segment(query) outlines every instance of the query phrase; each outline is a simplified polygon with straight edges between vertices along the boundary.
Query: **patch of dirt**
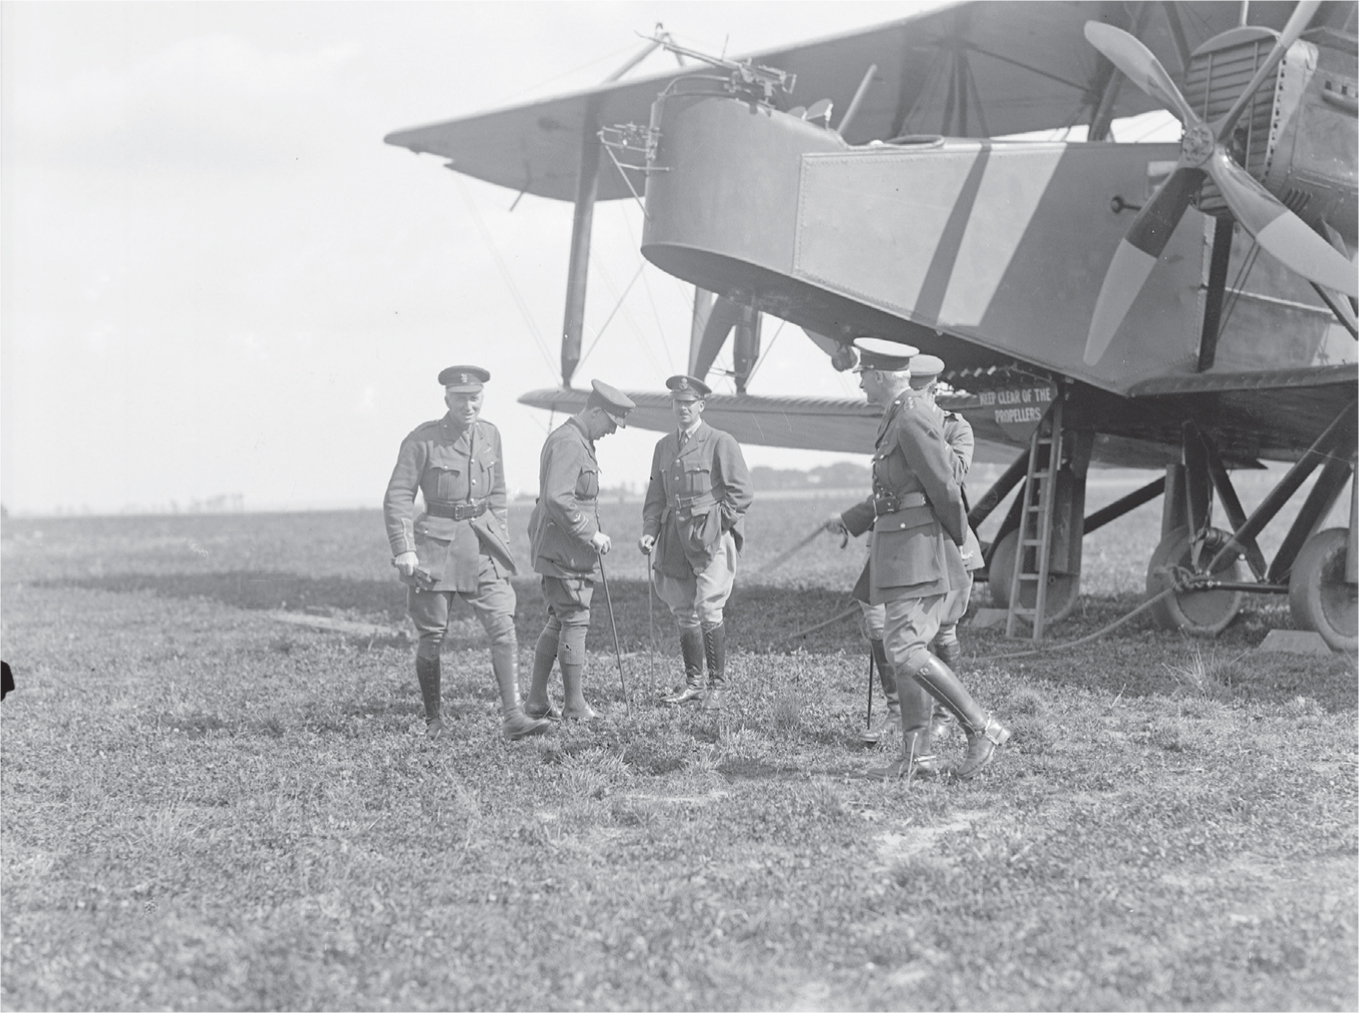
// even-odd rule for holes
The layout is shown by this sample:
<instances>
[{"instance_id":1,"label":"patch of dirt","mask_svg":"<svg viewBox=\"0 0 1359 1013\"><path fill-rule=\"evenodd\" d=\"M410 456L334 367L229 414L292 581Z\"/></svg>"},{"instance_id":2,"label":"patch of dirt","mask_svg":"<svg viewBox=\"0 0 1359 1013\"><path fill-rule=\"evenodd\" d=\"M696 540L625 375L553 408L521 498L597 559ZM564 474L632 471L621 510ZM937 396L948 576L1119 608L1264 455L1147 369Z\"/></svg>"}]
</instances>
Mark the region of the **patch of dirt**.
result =
<instances>
[{"instance_id":1,"label":"patch of dirt","mask_svg":"<svg viewBox=\"0 0 1359 1013\"><path fill-rule=\"evenodd\" d=\"M966 832L974 823L987 816L984 811L957 811L947 823L925 827L905 827L899 832L885 831L874 836L879 858L884 865L890 865L928 852L944 834Z\"/></svg>"},{"instance_id":2,"label":"patch of dirt","mask_svg":"<svg viewBox=\"0 0 1359 1013\"><path fill-rule=\"evenodd\" d=\"M718 772L728 779L757 779L776 778L801 775L803 772L794 767L782 766L759 760L743 758L727 759L717 767Z\"/></svg>"}]
</instances>

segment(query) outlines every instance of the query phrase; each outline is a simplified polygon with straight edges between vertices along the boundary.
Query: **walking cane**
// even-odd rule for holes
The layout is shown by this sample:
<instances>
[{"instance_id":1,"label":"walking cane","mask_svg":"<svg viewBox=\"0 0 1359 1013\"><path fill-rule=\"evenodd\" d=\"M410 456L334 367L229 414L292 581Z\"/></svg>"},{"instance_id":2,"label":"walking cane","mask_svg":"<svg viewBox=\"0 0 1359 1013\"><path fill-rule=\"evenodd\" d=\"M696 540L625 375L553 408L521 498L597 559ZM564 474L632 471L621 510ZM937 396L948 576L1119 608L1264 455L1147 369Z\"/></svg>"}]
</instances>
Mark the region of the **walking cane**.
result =
<instances>
[{"instance_id":1,"label":"walking cane","mask_svg":"<svg viewBox=\"0 0 1359 1013\"><path fill-rule=\"evenodd\" d=\"M621 654L621 646L619 641L607 578L605 571L603 554L599 554L599 560L601 579L604 590L615 645L620 685L624 696L626 711L629 719L631 719L630 699L625 684Z\"/></svg>"},{"instance_id":2,"label":"walking cane","mask_svg":"<svg viewBox=\"0 0 1359 1013\"><path fill-rule=\"evenodd\" d=\"M873 699L873 685L875 670L875 659L871 650L869 656L868 679L867 705L866 728L866 732L871 731L872 697Z\"/></svg>"},{"instance_id":3,"label":"walking cane","mask_svg":"<svg viewBox=\"0 0 1359 1013\"><path fill-rule=\"evenodd\" d=\"M648 569L647 575L648 595L649 638L648 660L648 697L655 697L654 666L655 642L654 615L654 588L652 580L651 555L649 551L647 555Z\"/></svg>"}]
</instances>

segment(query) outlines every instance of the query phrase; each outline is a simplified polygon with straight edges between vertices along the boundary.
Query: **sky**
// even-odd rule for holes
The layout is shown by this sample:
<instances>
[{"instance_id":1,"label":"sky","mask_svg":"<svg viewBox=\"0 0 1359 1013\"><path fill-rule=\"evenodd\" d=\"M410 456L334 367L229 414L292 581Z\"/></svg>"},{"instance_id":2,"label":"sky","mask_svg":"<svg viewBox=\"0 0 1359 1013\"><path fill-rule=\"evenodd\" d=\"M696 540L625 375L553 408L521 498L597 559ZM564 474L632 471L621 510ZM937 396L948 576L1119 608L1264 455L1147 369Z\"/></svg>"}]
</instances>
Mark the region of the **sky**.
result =
<instances>
[{"instance_id":1,"label":"sky","mask_svg":"<svg viewBox=\"0 0 1359 1013\"><path fill-rule=\"evenodd\" d=\"M0 501L13 513L183 508L222 495L240 495L247 509L378 506L404 434L444 411L437 374L445 365L474 362L492 371L482 415L502 430L508 488L533 493L548 414L516 403L523 392L557 385L571 205L516 194L445 170L441 160L382 143L389 132L596 85L640 50L657 21L683 46L734 55L889 21L932 6L907 3L6 3L0 12ZM579 387L598 377L625 389L661 389L666 376L685 368L692 289L647 264L621 304L618 298L640 267L641 211L631 200L598 205ZM765 357L750 384L752 393L859 396L852 377L835 373L797 327L766 319ZM603 484L643 487L656 433L629 429L599 443ZM846 456L747 446L751 466L810 467ZM674 58L657 52L629 76L667 70Z\"/></svg>"}]
</instances>

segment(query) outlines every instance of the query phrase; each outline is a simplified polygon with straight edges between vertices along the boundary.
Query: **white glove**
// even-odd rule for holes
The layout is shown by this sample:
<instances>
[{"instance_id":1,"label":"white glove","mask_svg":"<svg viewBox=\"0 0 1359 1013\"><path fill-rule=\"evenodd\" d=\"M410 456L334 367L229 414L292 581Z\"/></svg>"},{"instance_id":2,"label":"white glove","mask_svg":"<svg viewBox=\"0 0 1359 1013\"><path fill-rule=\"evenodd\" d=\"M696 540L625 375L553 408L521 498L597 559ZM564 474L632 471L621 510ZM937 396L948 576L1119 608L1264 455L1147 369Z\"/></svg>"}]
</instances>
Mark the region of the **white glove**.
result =
<instances>
[{"instance_id":1,"label":"white glove","mask_svg":"<svg viewBox=\"0 0 1359 1013\"><path fill-rule=\"evenodd\" d=\"M418 555L413 551L406 551L397 555L393 560L393 564L403 576L408 577L412 576L416 568L419 564Z\"/></svg>"}]
</instances>

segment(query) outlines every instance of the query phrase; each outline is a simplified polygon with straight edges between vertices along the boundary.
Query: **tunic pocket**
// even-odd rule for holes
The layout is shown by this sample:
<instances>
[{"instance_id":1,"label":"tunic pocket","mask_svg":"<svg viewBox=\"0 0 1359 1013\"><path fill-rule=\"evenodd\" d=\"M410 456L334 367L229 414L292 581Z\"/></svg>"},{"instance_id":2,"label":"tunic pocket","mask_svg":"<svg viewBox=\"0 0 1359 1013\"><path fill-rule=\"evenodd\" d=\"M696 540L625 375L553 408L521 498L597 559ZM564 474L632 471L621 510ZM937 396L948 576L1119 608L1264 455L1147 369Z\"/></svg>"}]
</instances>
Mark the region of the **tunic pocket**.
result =
<instances>
[{"instance_id":1,"label":"tunic pocket","mask_svg":"<svg viewBox=\"0 0 1359 1013\"><path fill-rule=\"evenodd\" d=\"M431 455L427 465L427 474L432 479L430 483L434 497L441 500L450 501L463 498L466 490L465 470L466 458L462 455L455 453L451 447L437 445L431 449Z\"/></svg>"},{"instance_id":2,"label":"tunic pocket","mask_svg":"<svg viewBox=\"0 0 1359 1013\"><path fill-rule=\"evenodd\" d=\"M593 501L598 497L599 484L597 470L582 470L577 479L574 493L576 500Z\"/></svg>"},{"instance_id":3,"label":"tunic pocket","mask_svg":"<svg viewBox=\"0 0 1359 1013\"><path fill-rule=\"evenodd\" d=\"M879 524L874 527L872 554L874 584L880 587L901 587L938 582L946 579L946 564L942 554L943 530L931 513L926 509L924 522L906 525L903 520L890 526L880 524L888 518L879 518ZM910 511L903 511L890 518L900 518Z\"/></svg>"},{"instance_id":4,"label":"tunic pocket","mask_svg":"<svg viewBox=\"0 0 1359 1013\"><path fill-rule=\"evenodd\" d=\"M415 551L421 568L429 574L432 581L436 583L441 580L445 572L448 550L451 542L433 537L419 526L414 534Z\"/></svg>"},{"instance_id":5,"label":"tunic pocket","mask_svg":"<svg viewBox=\"0 0 1359 1013\"><path fill-rule=\"evenodd\" d=\"M706 494L711 491L711 466L707 464L697 464L686 467L683 474L682 489L681 495L685 497Z\"/></svg>"}]
</instances>

